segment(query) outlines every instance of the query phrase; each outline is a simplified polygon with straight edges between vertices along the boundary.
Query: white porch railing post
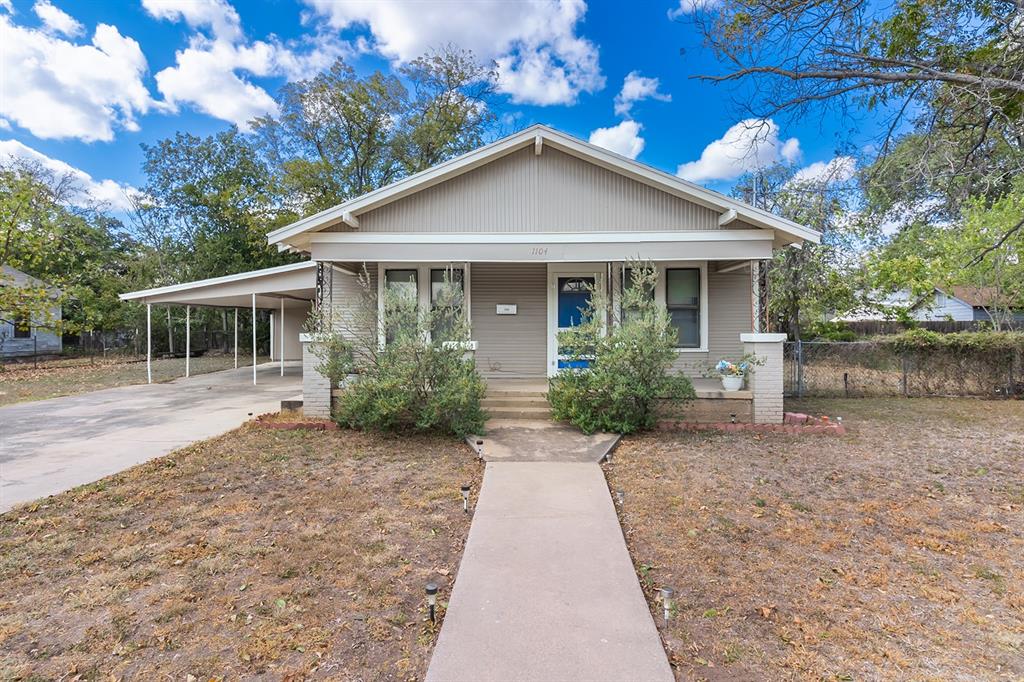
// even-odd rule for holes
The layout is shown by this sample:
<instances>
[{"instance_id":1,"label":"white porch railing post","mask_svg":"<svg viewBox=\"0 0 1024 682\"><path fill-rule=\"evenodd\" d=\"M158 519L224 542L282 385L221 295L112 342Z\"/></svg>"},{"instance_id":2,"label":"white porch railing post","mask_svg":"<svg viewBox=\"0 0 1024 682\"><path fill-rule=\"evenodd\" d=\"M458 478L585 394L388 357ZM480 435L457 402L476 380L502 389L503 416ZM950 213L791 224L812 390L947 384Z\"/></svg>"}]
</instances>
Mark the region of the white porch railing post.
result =
<instances>
[{"instance_id":1,"label":"white porch railing post","mask_svg":"<svg viewBox=\"0 0 1024 682\"><path fill-rule=\"evenodd\" d=\"M151 352L152 348L151 339L151 311L152 305L147 302L147 315L146 319L147 337L147 383L152 384L151 358Z\"/></svg>"},{"instance_id":2,"label":"white porch railing post","mask_svg":"<svg viewBox=\"0 0 1024 682\"><path fill-rule=\"evenodd\" d=\"M186 305L186 362L185 375L187 379L190 375L190 305Z\"/></svg>"},{"instance_id":3,"label":"white porch railing post","mask_svg":"<svg viewBox=\"0 0 1024 682\"><path fill-rule=\"evenodd\" d=\"M253 384L256 385L256 357L257 359L256 350L256 295L254 292L252 295L252 355L253 371Z\"/></svg>"}]
</instances>

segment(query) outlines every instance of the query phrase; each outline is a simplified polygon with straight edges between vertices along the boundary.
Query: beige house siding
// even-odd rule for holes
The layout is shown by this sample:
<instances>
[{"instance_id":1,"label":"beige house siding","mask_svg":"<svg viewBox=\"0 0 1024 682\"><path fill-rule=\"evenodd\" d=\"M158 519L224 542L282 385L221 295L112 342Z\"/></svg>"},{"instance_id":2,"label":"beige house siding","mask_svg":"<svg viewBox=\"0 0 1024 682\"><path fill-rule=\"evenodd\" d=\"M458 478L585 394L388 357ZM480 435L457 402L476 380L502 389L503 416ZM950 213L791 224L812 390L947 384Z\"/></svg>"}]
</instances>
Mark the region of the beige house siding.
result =
<instances>
[{"instance_id":1,"label":"beige house siding","mask_svg":"<svg viewBox=\"0 0 1024 682\"><path fill-rule=\"evenodd\" d=\"M709 335L708 346L710 359L713 363L724 357L735 359L743 354L743 345L739 338L740 334L752 331L751 323L751 284L749 270L745 270L729 273L716 273L712 270L708 272L709 302Z\"/></svg>"},{"instance_id":2,"label":"beige house siding","mask_svg":"<svg viewBox=\"0 0 1024 682\"><path fill-rule=\"evenodd\" d=\"M358 335L372 342L376 334L375 318L377 283L377 263L365 263L369 283L368 290L360 283L360 278L363 274L363 262L344 265L357 274L351 276L335 270L331 287L331 324L334 329L350 336Z\"/></svg>"},{"instance_id":3,"label":"beige house siding","mask_svg":"<svg viewBox=\"0 0 1024 682\"><path fill-rule=\"evenodd\" d=\"M719 212L675 196L555 149L545 148L540 157L527 147L453 179L363 214L359 215L359 232L545 232L717 230ZM340 224L331 230L351 230Z\"/></svg>"},{"instance_id":4,"label":"beige house siding","mask_svg":"<svg viewBox=\"0 0 1024 682\"><path fill-rule=\"evenodd\" d=\"M546 375L547 349L547 266L542 263L505 264L480 263L471 265L471 309L472 337L478 344L476 355L477 367L486 378L507 377L542 376ZM497 304L514 304L518 307L516 315L496 315Z\"/></svg>"}]
</instances>

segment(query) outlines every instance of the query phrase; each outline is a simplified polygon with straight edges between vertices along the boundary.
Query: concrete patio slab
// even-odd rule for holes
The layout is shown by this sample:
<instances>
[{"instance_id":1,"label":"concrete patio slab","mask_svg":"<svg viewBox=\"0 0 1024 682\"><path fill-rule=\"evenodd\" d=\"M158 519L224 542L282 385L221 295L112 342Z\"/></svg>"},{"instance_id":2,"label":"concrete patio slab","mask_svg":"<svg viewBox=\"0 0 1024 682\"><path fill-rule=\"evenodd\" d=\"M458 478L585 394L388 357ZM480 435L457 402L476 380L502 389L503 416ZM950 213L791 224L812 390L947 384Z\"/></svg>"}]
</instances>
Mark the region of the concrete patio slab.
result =
<instances>
[{"instance_id":1,"label":"concrete patio slab","mask_svg":"<svg viewBox=\"0 0 1024 682\"><path fill-rule=\"evenodd\" d=\"M427 682L603 680L672 681L673 675L633 567L601 468L595 463L550 462L488 462L479 501L444 623L426 677Z\"/></svg>"},{"instance_id":2,"label":"concrete patio slab","mask_svg":"<svg viewBox=\"0 0 1024 682\"><path fill-rule=\"evenodd\" d=\"M620 439L618 434L600 433L586 435L574 426L539 420L491 420L486 423L485 436L472 436L466 439L474 449L481 448L486 462L599 462L616 447Z\"/></svg>"},{"instance_id":3,"label":"concrete patio slab","mask_svg":"<svg viewBox=\"0 0 1024 682\"><path fill-rule=\"evenodd\" d=\"M0 513L16 505L94 481L201 439L209 438L239 426L252 415L278 410L282 399L295 394L302 384L300 363L285 364L285 376L280 376L279 364L264 364L257 368L258 384L252 385L252 366L212 373L161 384L126 386L36 402L20 403L0 408Z\"/></svg>"}]
</instances>

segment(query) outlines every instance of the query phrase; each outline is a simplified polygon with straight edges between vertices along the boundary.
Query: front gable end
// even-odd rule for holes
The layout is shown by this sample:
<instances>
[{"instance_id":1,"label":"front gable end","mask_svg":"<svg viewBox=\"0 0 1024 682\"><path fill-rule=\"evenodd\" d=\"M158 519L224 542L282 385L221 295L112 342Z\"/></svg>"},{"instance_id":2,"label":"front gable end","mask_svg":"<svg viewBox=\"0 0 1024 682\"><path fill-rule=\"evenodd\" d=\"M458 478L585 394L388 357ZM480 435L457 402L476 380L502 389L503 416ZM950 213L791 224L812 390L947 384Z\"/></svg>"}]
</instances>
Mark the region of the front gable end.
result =
<instances>
[{"instance_id":1,"label":"front gable end","mask_svg":"<svg viewBox=\"0 0 1024 682\"><path fill-rule=\"evenodd\" d=\"M686 230L717 230L720 212L673 195L554 148L545 148L539 156L531 146L513 152L460 175L359 215L359 232L491 233L612 232ZM342 223L329 229L343 231L355 229Z\"/></svg>"}]
</instances>

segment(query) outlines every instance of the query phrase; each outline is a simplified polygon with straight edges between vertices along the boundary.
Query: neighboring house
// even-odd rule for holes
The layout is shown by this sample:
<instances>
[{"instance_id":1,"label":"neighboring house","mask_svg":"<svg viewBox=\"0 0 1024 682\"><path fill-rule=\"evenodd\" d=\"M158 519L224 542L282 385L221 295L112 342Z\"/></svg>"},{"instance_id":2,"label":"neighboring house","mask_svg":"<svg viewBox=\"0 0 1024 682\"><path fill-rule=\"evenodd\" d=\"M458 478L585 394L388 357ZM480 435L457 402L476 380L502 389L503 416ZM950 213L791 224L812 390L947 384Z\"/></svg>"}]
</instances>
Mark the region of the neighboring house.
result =
<instances>
[{"instance_id":1,"label":"neighboring house","mask_svg":"<svg viewBox=\"0 0 1024 682\"><path fill-rule=\"evenodd\" d=\"M559 331L576 323L585 285L606 286L613 299L619 295L624 262L636 258L654 261L660 274L654 297L669 310L678 336L678 368L695 377L712 362L754 351L765 358L742 395L725 396L710 382L698 382L699 398L720 401L719 419L738 412L740 420L782 421L782 335L762 333L763 262L777 249L820 240L818 232L546 127L538 125L269 233L269 244L307 255L316 264L313 301L335 325L348 318L360 298L356 274L366 268L381 307L385 287L412 288L424 309L432 304L433 285L454 269L462 283L471 336L466 345L487 380L546 379L566 365L555 342ZM306 414L327 414L332 388L315 370L317 363L309 348L315 338L303 335L303 403ZM143 291L125 295L148 303L198 302L181 289L172 298L148 299ZM218 288L204 285L208 301ZM253 272L253 283L263 282L260 272ZM255 284L262 296L268 296L264 284Z\"/></svg>"},{"instance_id":2,"label":"neighboring house","mask_svg":"<svg viewBox=\"0 0 1024 682\"><path fill-rule=\"evenodd\" d=\"M60 304L56 302L46 315L34 320L15 319L14 314L0 310L0 358L30 357L39 354L59 354L62 350L62 337L55 329L54 323L61 320L62 310ZM42 286L48 288L55 299L60 296L61 291L34 277L7 265L0 265L0 287Z\"/></svg>"},{"instance_id":3,"label":"neighboring house","mask_svg":"<svg viewBox=\"0 0 1024 682\"><path fill-rule=\"evenodd\" d=\"M853 311L833 319L841 321L854 321L891 319L895 311L906 310L909 318L920 321L956 321L960 322L981 321L992 322L992 316L1006 310L1006 306L997 306L998 293L994 288L959 286L954 286L947 289L934 288L930 294L916 298L908 291L904 290L891 293L880 299L874 309ZM1011 308L1009 314L1010 321L1024 322L1024 308Z\"/></svg>"}]
</instances>

